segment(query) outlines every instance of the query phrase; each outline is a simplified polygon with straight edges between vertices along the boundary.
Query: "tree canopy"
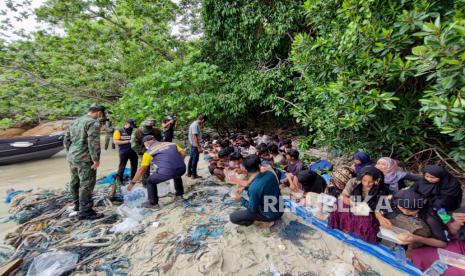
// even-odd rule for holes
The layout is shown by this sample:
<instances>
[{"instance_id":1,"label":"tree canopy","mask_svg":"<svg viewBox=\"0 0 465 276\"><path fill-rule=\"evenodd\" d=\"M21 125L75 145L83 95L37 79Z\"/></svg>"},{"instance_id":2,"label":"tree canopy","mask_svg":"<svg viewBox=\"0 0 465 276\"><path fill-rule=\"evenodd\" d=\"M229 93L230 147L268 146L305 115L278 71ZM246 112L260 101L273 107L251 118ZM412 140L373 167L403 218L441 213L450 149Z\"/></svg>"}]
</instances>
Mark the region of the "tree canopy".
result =
<instances>
[{"instance_id":1,"label":"tree canopy","mask_svg":"<svg viewBox=\"0 0 465 276\"><path fill-rule=\"evenodd\" d=\"M148 115L159 119L168 114L175 114L186 122L200 113L206 113L215 125L237 127L237 122L260 118L264 113L291 120L311 130L302 143L309 145L326 146L339 154L359 150L403 157L426 147L438 147L448 153L465 168L465 0L436 1L424 0L278 0L274 1L214 0L179 1L159 0L48 0L33 13L39 20L63 30L63 34L37 31L19 40L2 42L0 56L0 126L6 127L17 122L35 122L40 119L79 114L91 103L102 103L111 108L114 118L121 121L130 116L140 121ZM192 36L174 34L172 30L180 22L191 27ZM17 8L11 0L9 9Z\"/></svg>"}]
</instances>

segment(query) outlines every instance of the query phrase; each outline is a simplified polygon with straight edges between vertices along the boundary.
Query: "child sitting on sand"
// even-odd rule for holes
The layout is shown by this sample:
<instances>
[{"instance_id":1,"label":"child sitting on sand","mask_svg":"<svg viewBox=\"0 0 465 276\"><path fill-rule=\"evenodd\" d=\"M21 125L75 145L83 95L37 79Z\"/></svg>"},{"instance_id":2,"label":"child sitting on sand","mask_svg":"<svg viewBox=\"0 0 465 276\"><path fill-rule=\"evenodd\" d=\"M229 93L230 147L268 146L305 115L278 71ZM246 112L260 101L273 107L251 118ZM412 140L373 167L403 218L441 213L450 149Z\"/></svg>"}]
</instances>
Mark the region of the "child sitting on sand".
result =
<instances>
[{"instance_id":1,"label":"child sitting on sand","mask_svg":"<svg viewBox=\"0 0 465 276\"><path fill-rule=\"evenodd\" d=\"M452 221L447 224L449 237L452 238L443 249L460 255L465 255L465 208L463 207L452 212ZM426 246L419 248L412 249L412 261L415 266L421 270L425 270L431 266L433 262L439 259L437 247L432 246ZM446 276L459 275L465 275L465 270L454 266L450 265L444 275ZM463 262L461 262L456 258L450 258L449 261L456 262L463 268Z\"/></svg>"},{"instance_id":2,"label":"child sitting on sand","mask_svg":"<svg viewBox=\"0 0 465 276\"><path fill-rule=\"evenodd\" d=\"M241 144L241 152L244 157L250 155L255 155L257 152L256 148L253 146L252 146L250 142L246 140L243 140Z\"/></svg>"},{"instance_id":3,"label":"child sitting on sand","mask_svg":"<svg viewBox=\"0 0 465 276\"><path fill-rule=\"evenodd\" d=\"M298 185L297 174L303 170L303 164L299 159L299 153L296 149L291 149L286 153L287 163L286 167L284 169L286 173L286 177L287 178L280 182L285 186L296 187L298 187Z\"/></svg>"},{"instance_id":4,"label":"child sitting on sand","mask_svg":"<svg viewBox=\"0 0 465 276\"><path fill-rule=\"evenodd\" d=\"M397 235L397 239L401 241L404 245L408 245L407 254L410 257L411 250L425 245L437 247L445 247L447 242L432 238L432 232L428 226L419 216L419 211L423 208L424 198L413 190L411 189L406 189L396 192L390 202L390 210L380 210L374 214L378 221L383 228L390 229L394 226L408 231L410 233L402 233ZM394 245L392 242L388 245Z\"/></svg>"},{"instance_id":5,"label":"child sitting on sand","mask_svg":"<svg viewBox=\"0 0 465 276\"><path fill-rule=\"evenodd\" d=\"M217 156L217 158L210 161L209 164L208 168L211 175L216 176L219 180L224 181L225 179L225 171L224 173L225 167L229 166L228 154L227 150L223 149L224 150L220 150Z\"/></svg>"},{"instance_id":6,"label":"child sitting on sand","mask_svg":"<svg viewBox=\"0 0 465 276\"><path fill-rule=\"evenodd\" d=\"M292 141L291 139L284 139L281 144L279 150L284 153L289 153L287 152L291 150L292 148L293 150Z\"/></svg>"},{"instance_id":7,"label":"child sitting on sand","mask_svg":"<svg viewBox=\"0 0 465 276\"><path fill-rule=\"evenodd\" d=\"M268 146L268 150L273 159L273 164L274 162L275 167L282 168L286 165L287 165L287 161L285 156L283 154L279 153L279 146L273 143Z\"/></svg>"}]
</instances>

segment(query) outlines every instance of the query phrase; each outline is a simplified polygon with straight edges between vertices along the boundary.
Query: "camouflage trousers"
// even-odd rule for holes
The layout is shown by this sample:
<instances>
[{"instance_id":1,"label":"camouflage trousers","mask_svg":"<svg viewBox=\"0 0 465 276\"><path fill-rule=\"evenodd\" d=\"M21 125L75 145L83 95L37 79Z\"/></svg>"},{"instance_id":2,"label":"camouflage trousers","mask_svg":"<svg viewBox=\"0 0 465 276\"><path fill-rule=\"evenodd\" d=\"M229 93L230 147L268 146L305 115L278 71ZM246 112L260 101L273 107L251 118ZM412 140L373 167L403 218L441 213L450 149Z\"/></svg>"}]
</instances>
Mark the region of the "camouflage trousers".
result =
<instances>
[{"instance_id":1,"label":"camouflage trousers","mask_svg":"<svg viewBox=\"0 0 465 276\"><path fill-rule=\"evenodd\" d=\"M79 210L81 213L86 212L92 209L93 205L92 195L96 182L96 170L91 169L92 163L84 163L78 165L70 164L71 176L70 186L70 190L72 197L75 202L79 203L80 207Z\"/></svg>"},{"instance_id":2,"label":"camouflage trousers","mask_svg":"<svg viewBox=\"0 0 465 276\"><path fill-rule=\"evenodd\" d=\"M111 135L106 134L105 137L105 144L104 148L106 151L109 147L111 141L111 145L112 149L115 149L116 147L114 143L113 139Z\"/></svg>"}]
</instances>

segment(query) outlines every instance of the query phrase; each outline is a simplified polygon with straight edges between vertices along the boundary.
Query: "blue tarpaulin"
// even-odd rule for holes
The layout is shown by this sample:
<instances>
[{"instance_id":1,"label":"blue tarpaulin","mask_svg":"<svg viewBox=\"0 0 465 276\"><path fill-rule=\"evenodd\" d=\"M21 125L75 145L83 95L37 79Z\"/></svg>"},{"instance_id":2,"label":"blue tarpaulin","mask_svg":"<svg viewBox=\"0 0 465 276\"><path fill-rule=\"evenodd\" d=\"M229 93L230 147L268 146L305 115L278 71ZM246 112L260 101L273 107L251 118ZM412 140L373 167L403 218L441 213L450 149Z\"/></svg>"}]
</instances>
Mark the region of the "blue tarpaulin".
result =
<instances>
[{"instance_id":1,"label":"blue tarpaulin","mask_svg":"<svg viewBox=\"0 0 465 276\"><path fill-rule=\"evenodd\" d=\"M117 172L115 171L97 180L97 185L109 184L113 184L113 181L116 176L117 176ZM129 168L125 168L123 178L125 181L130 180L131 172Z\"/></svg>"},{"instance_id":2,"label":"blue tarpaulin","mask_svg":"<svg viewBox=\"0 0 465 276\"><path fill-rule=\"evenodd\" d=\"M336 229L329 228L326 221L321 220L309 214L305 208L288 199L285 199L285 205L298 216L304 219L306 222L311 224L323 231L339 240L343 241L345 243L355 247L364 252L371 255L388 264L410 275L422 275L422 272L409 261L405 266L396 261L393 251L385 246L378 244L371 244Z\"/></svg>"},{"instance_id":3,"label":"blue tarpaulin","mask_svg":"<svg viewBox=\"0 0 465 276\"><path fill-rule=\"evenodd\" d=\"M328 160L320 160L314 163L309 166L309 170L314 171L312 172L323 173L332 170L333 166Z\"/></svg>"}]
</instances>

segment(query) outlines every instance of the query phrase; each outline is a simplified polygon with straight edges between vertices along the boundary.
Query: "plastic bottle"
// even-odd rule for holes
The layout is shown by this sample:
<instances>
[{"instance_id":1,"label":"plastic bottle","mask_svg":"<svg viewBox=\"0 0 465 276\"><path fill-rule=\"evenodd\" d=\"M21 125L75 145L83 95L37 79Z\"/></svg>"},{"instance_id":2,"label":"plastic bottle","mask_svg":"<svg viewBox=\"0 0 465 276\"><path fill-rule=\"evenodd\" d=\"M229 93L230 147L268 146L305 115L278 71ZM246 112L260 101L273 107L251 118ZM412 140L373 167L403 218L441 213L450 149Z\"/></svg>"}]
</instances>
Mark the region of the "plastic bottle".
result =
<instances>
[{"instance_id":1,"label":"plastic bottle","mask_svg":"<svg viewBox=\"0 0 465 276\"><path fill-rule=\"evenodd\" d=\"M129 207L137 207L143 204L147 199L146 200L146 195L143 189L136 189L124 195L124 203Z\"/></svg>"},{"instance_id":2,"label":"plastic bottle","mask_svg":"<svg viewBox=\"0 0 465 276\"><path fill-rule=\"evenodd\" d=\"M422 275L427 276L439 276L443 274L447 271L448 267L447 264L446 264L440 260L436 260L431 266L431 267L426 270Z\"/></svg>"},{"instance_id":3,"label":"plastic bottle","mask_svg":"<svg viewBox=\"0 0 465 276\"><path fill-rule=\"evenodd\" d=\"M447 224L451 219L451 215L448 214L444 208L442 208L437 211L438 216L440 217L444 224Z\"/></svg>"},{"instance_id":4,"label":"plastic bottle","mask_svg":"<svg viewBox=\"0 0 465 276\"><path fill-rule=\"evenodd\" d=\"M408 263L407 262L405 250L402 246L396 246L394 250L395 260L396 258L397 263L398 263L404 266Z\"/></svg>"}]
</instances>

